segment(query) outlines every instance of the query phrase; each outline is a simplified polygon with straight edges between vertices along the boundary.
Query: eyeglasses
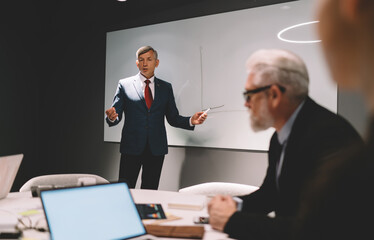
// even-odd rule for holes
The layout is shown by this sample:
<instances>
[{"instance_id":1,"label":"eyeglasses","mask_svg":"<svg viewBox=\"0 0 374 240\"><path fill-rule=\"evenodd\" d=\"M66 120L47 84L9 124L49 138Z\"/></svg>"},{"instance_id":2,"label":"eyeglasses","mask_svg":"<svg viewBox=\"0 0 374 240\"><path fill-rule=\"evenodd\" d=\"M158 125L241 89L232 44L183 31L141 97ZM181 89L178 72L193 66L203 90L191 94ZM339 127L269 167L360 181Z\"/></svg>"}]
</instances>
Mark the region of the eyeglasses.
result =
<instances>
[{"instance_id":1,"label":"eyeglasses","mask_svg":"<svg viewBox=\"0 0 374 240\"><path fill-rule=\"evenodd\" d=\"M280 85L276 84L272 84L270 85L269 85L261 87L254 89L248 90L243 93L243 96L246 102L249 102L252 96L257 93L264 91L268 89L272 86L275 85L279 87L277 88L279 88L281 92L285 92L286 88Z\"/></svg>"}]
</instances>

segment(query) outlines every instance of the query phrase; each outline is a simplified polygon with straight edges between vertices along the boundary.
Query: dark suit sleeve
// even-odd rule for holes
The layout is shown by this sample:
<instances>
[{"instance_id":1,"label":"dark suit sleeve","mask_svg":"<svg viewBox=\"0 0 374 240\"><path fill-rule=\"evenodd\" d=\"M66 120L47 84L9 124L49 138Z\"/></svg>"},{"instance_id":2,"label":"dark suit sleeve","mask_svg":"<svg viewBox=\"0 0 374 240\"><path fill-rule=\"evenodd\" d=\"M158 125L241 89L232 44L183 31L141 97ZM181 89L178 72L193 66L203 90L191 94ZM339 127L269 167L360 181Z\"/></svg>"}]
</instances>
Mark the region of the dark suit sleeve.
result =
<instances>
[{"instance_id":1,"label":"dark suit sleeve","mask_svg":"<svg viewBox=\"0 0 374 240\"><path fill-rule=\"evenodd\" d=\"M277 194L277 190L275 184L275 167L274 150L273 146L274 142L277 137L276 133L274 133L270 141L270 145L268 155L268 166L264 181L263 182L258 190L248 195L240 197L243 199L243 207L242 211L247 212L261 214L267 214L273 211L276 204Z\"/></svg>"},{"instance_id":2,"label":"dark suit sleeve","mask_svg":"<svg viewBox=\"0 0 374 240\"><path fill-rule=\"evenodd\" d=\"M293 220L291 217L280 217L272 218L262 214L235 212L231 217L229 222L225 225L224 232L229 234L230 238L241 239L271 240L280 239L290 239L291 235L291 231L290 230L292 226Z\"/></svg>"},{"instance_id":3,"label":"dark suit sleeve","mask_svg":"<svg viewBox=\"0 0 374 240\"><path fill-rule=\"evenodd\" d=\"M275 196L276 192L274 181L272 175L272 171L268 168L266 176L262 184L258 190L248 195L242 196L243 202L243 207L242 211L247 212L261 214L267 214L274 211L274 207L276 203L277 196Z\"/></svg>"},{"instance_id":4,"label":"dark suit sleeve","mask_svg":"<svg viewBox=\"0 0 374 240\"><path fill-rule=\"evenodd\" d=\"M179 112L176 105L172 87L170 83L169 87L168 92L169 99L168 97L168 102L166 112L166 118L169 124L174 127L181 128L188 130L194 130L194 126L190 126L190 117L186 117L179 115Z\"/></svg>"},{"instance_id":5,"label":"dark suit sleeve","mask_svg":"<svg viewBox=\"0 0 374 240\"><path fill-rule=\"evenodd\" d=\"M119 83L113 100L112 107L114 107L116 109L116 113L118 113L118 119L112 122L109 120L107 116L106 115L106 120L107 124L111 127L116 125L121 121L123 114L125 102L125 98L124 91L123 87L119 81Z\"/></svg>"}]
</instances>

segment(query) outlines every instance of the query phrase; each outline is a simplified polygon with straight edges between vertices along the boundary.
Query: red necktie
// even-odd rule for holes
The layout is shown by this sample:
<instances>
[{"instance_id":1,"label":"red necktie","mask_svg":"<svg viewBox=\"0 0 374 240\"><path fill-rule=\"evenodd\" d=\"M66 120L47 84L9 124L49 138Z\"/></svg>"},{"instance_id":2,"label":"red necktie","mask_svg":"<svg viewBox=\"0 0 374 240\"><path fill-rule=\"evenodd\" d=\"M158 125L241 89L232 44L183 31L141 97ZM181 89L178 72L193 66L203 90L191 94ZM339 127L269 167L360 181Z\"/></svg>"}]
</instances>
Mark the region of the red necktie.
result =
<instances>
[{"instance_id":1,"label":"red necktie","mask_svg":"<svg viewBox=\"0 0 374 240\"><path fill-rule=\"evenodd\" d=\"M146 85L145 88L145 94L144 92L146 104L149 110L152 104L153 100L153 99L151 90L149 86L150 80L146 79L148 80L145 80Z\"/></svg>"}]
</instances>

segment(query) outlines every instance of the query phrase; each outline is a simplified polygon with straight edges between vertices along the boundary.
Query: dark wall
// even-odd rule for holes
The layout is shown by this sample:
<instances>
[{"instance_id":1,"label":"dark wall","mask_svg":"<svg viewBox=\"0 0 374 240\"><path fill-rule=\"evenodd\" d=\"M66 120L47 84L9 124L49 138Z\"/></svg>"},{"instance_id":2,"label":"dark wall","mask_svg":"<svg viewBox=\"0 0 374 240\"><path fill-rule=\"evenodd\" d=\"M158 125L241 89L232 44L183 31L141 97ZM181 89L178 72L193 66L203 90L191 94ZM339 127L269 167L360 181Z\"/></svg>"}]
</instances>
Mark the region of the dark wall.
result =
<instances>
[{"instance_id":1,"label":"dark wall","mask_svg":"<svg viewBox=\"0 0 374 240\"><path fill-rule=\"evenodd\" d=\"M104 176L106 165L103 160L109 155L108 151L119 152L115 144L104 144L103 139L104 78L105 66L105 34L100 22L94 21L94 16L100 8L92 8L88 5L78 5L71 2L60 3L56 1L40 1L36 3L29 1L9 1L1 3L0 68L0 110L0 156L23 153L25 157L11 191L17 191L23 183L32 177L43 174L75 172L95 173Z\"/></svg>"},{"instance_id":2,"label":"dark wall","mask_svg":"<svg viewBox=\"0 0 374 240\"><path fill-rule=\"evenodd\" d=\"M36 10L32 4L25 3L25 6L21 8L16 4L12 2L6 3L2 1L0 5L0 112L0 156L23 153L25 156L18 175L15 185L18 187L20 182L34 175L34 172L40 164L38 151L39 145L38 132L40 131L38 119L39 119L39 85L43 66L42 59L43 52L40 40L41 30L41 21Z\"/></svg>"},{"instance_id":3,"label":"dark wall","mask_svg":"<svg viewBox=\"0 0 374 240\"><path fill-rule=\"evenodd\" d=\"M51 0L37 1L16 1L8 0L1 3L0 65L0 155L24 153L25 157L12 189L16 192L23 183L31 177L44 174L81 172L98 174L110 180L116 180L116 175L109 171L113 165L118 165L118 144L103 142L104 95L105 75L105 44L107 31L223 12L287 1L225 0L156 0L132 0L122 3L112 0L55 1Z\"/></svg>"}]
</instances>

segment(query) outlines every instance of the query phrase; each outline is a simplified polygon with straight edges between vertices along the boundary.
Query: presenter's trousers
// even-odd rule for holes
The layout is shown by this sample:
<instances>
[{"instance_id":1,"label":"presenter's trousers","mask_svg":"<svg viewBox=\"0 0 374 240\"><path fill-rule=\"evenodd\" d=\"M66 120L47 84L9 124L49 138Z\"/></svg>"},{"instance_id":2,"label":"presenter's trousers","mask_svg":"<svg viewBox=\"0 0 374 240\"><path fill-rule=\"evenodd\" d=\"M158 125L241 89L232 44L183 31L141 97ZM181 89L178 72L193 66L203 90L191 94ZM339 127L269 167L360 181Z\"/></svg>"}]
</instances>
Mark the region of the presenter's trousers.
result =
<instances>
[{"instance_id":1,"label":"presenter's trousers","mask_svg":"<svg viewBox=\"0 0 374 240\"><path fill-rule=\"evenodd\" d=\"M146 147L141 155L135 155L121 154L120 166L119 175L119 182L126 182L130 188L135 188L139 173L142 167L141 184L141 189L151 189L156 190L158 189L160 177L165 155L157 156L152 155L148 143Z\"/></svg>"}]
</instances>

